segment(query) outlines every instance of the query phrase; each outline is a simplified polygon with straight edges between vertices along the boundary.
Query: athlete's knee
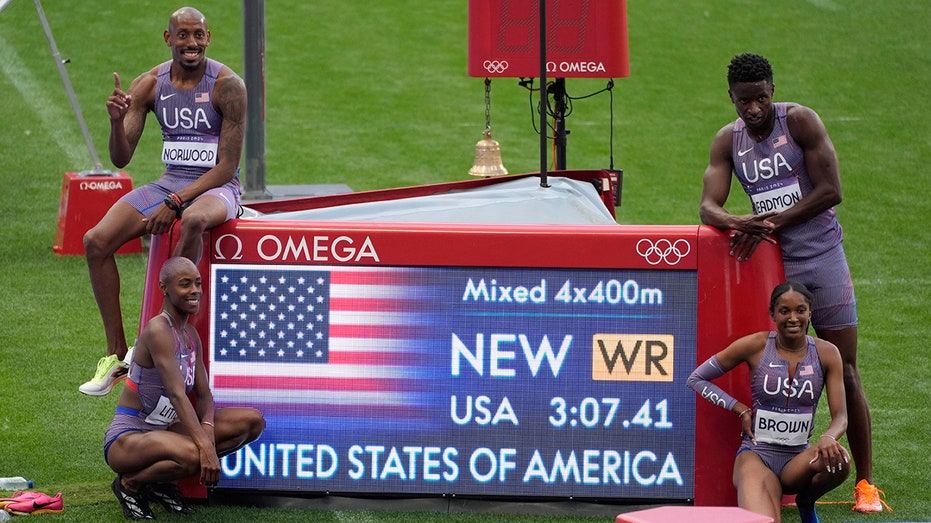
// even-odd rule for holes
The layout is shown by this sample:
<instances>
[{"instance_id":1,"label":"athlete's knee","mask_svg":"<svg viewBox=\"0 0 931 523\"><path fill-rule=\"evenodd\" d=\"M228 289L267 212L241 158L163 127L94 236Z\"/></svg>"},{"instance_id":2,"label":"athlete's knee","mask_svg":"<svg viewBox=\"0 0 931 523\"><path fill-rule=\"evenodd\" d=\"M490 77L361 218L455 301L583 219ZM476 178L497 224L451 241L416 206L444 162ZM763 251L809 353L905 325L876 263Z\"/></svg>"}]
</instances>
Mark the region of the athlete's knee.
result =
<instances>
[{"instance_id":1,"label":"athlete's knee","mask_svg":"<svg viewBox=\"0 0 931 523\"><path fill-rule=\"evenodd\" d=\"M182 235L194 238L194 237L198 237L207 229L210 224L208 218L204 213L193 211L187 211L180 217L180 230Z\"/></svg>"},{"instance_id":2,"label":"athlete's knee","mask_svg":"<svg viewBox=\"0 0 931 523\"><path fill-rule=\"evenodd\" d=\"M264 431L266 427L266 421L262 413L255 409L248 409L248 426L249 428L247 436L249 442L256 440Z\"/></svg>"},{"instance_id":3,"label":"athlete's knee","mask_svg":"<svg viewBox=\"0 0 931 523\"><path fill-rule=\"evenodd\" d=\"M843 380L848 392L851 392L851 387L860 388L860 375L855 361L844 361L842 366L843 372Z\"/></svg>"},{"instance_id":4,"label":"athlete's knee","mask_svg":"<svg viewBox=\"0 0 931 523\"><path fill-rule=\"evenodd\" d=\"M85 233L83 241L86 257L92 260L98 260L113 255L116 250L108 245L112 242L95 226Z\"/></svg>"},{"instance_id":5,"label":"athlete's knee","mask_svg":"<svg viewBox=\"0 0 931 523\"><path fill-rule=\"evenodd\" d=\"M86 255L89 258L99 257L101 252L100 243L98 236L92 228L83 235L83 243Z\"/></svg>"},{"instance_id":6,"label":"athlete's knee","mask_svg":"<svg viewBox=\"0 0 931 523\"><path fill-rule=\"evenodd\" d=\"M262 413L256 409L250 408L239 408L236 413L235 418L232 422L234 426L238 439L242 440L243 444L253 441L259 438L266 428L266 422Z\"/></svg>"}]
</instances>

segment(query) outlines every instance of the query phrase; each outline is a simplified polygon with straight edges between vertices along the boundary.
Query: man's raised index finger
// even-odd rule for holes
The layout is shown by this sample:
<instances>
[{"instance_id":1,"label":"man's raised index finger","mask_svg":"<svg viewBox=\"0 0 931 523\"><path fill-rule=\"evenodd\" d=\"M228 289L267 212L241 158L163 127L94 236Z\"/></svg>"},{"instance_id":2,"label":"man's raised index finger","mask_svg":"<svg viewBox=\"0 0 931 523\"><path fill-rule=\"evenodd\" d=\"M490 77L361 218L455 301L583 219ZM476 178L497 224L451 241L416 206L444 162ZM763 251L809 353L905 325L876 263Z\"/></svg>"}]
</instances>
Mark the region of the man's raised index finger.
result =
<instances>
[{"instance_id":1,"label":"man's raised index finger","mask_svg":"<svg viewBox=\"0 0 931 523\"><path fill-rule=\"evenodd\" d=\"M119 74L115 71L113 74L115 82L115 89L117 90L121 90L121 86Z\"/></svg>"}]
</instances>

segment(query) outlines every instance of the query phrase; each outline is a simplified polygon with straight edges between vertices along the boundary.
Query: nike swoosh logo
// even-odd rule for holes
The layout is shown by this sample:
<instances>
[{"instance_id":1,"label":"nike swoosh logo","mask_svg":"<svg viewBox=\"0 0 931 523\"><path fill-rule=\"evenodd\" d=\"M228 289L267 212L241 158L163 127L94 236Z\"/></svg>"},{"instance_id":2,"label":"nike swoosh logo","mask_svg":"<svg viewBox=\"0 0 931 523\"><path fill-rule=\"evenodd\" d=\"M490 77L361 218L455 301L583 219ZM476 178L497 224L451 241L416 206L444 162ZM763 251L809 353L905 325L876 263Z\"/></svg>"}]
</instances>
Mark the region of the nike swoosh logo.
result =
<instances>
[{"instance_id":1,"label":"nike swoosh logo","mask_svg":"<svg viewBox=\"0 0 931 523\"><path fill-rule=\"evenodd\" d=\"M771 362L769 364L770 369L771 368L782 368L786 366L779 364L775 364Z\"/></svg>"},{"instance_id":2,"label":"nike swoosh logo","mask_svg":"<svg viewBox=\"0 0 931 523\"><path fill-rule=\"evenodd\" d=\"M742 157L753 150L753 147L750 148L745 150L739 151L738 152L738 156Z\"/></svg>"},{"instance_id":3,"label":"nike swoosh logo","mask_svg":"<svg viewBox=\"0 0 931 523\"><path fill-rule=\"evenodd\" d=\"M58 500L53 498L51 501L43 502L34 501L34 509L39 509L55 504Z\"/></svg>"},{"instance_id":4,"label":"nike swoosh logo","mask_svg":"<svg viewBox=\"0 0 931 523\"><path fill-rule=\"evenodd\" d=\"M176 95L178 93L171 93L173 94L161 95L160 96L160 100L163 101L172 97Z\"/></svg>"}]
</instances>

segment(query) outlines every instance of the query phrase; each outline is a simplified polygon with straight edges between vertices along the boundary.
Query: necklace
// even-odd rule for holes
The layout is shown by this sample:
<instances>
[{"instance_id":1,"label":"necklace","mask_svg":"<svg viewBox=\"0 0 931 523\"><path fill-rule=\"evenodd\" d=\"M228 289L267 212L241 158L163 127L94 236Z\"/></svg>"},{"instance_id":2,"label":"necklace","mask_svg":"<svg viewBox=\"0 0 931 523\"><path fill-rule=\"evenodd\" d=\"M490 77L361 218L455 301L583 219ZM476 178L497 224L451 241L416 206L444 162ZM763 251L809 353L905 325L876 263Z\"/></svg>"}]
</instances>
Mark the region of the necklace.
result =
<instances>
[{"instance_id":1,"label":"necklace","mask_svg":"<svg viewBox=\"0 0 931 523\"><path fill-rule=\"evenodd\" d=\"M790 348L781 343L778 333L775 340L777 347L783 350L794 353L801 352L807 348L807 343L798 348Z\"/></svg>"},{"instance_id":2,"label":"necklace","mask_svg":"<svg viewBox=\"0 0 931 523\"><path fill-rule=\"evenodd\" d=\"M178 322L174 317L167 309L168 308L163 308L162 311L163 312L167 315L172 326L177 326Z\"/></svg>"}]
</instances>

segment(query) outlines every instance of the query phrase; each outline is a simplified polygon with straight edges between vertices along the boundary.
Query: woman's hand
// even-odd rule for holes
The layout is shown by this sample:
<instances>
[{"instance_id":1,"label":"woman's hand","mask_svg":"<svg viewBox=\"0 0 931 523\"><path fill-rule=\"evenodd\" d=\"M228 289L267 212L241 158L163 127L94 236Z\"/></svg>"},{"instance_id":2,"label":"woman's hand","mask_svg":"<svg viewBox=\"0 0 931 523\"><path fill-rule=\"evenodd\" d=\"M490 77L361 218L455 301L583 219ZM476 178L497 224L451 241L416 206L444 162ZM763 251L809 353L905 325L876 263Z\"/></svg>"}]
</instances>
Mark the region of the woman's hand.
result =
<instances>
[{"instance_id":1,"label":"woman's hand","mask_svg":"<svg viewBox=\"0 0 931 523\"><path fill-rule=\"evenodd\" d=\"M849 455L844 447L838 443L834 437L828 434L824 434L818 440L814 448L815 452L815 456L808 464L814 464L820 461L825 470L831 473L842 471L849 463Z\"/></svg>"},{"instance_id":2,"label":"woman's hand","mask_svg":"<svg viewBox=\"0 0 931 523\"><path fill-rule=\"evenodd\" d=\"M755 445L756 444L755 435L753 431L753 413L751 408L747 407L740 411L739 415L742 427L741 438L745 433Z\"/></svg>"},{"instance_id":3,"label":"woman's hand","mask_svg":"<svg viewBox=\"0 0 931 523\"><path fill-rule=\"evenodd\" d=\"M214 446L200 449L200 483L205 486L212 487L217 485L220 477L220 463Z\"/></svg>"}]
</instances>

